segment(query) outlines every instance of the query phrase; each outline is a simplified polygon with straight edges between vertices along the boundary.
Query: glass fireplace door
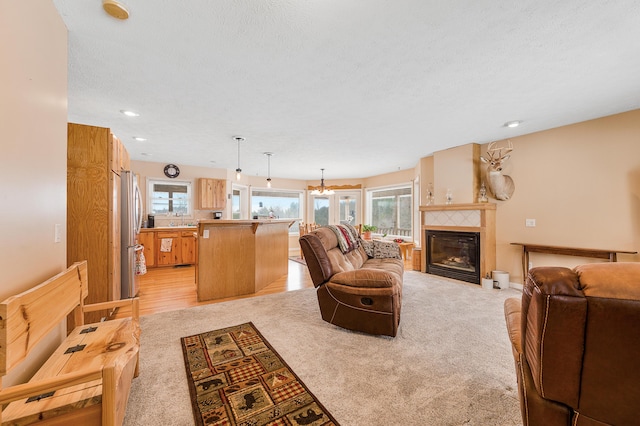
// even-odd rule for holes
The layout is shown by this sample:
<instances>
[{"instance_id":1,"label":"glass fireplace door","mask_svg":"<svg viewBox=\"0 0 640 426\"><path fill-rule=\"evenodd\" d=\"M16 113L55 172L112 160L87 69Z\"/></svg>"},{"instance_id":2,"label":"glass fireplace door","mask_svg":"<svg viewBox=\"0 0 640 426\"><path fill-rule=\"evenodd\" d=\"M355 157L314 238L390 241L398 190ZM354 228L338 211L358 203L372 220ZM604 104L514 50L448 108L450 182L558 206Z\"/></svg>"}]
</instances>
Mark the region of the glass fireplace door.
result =
<instances>
[{"instance_id":1,"label":"glass fireplace door","mask_svg":"<svg viewBox=\"0 0 640 426\"><path fill-rule=\"evenodd\" d=\"M426 234L427 246L427 272L433 274L478 284L480 283L480 248L479 233L467 232L441 231L433 231L427 230Z\"/></svg>"}]
</instances>

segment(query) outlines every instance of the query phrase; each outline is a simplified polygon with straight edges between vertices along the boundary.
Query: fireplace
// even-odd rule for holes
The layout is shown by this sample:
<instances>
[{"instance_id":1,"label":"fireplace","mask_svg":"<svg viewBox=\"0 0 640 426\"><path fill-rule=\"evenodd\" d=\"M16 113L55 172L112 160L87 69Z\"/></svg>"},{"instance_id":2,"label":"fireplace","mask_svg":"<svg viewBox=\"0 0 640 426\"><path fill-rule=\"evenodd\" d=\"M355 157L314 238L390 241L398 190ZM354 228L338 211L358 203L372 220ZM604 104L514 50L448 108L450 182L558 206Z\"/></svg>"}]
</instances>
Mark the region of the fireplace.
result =
<instances>
[{"instance_id":1,"label":"fireplace","mask_svg":"<svg viewBox=\"0 0 640 426\"><path fill-rule=\"evenodd\" d=\"M476 232L442 231L430 230L426 230L426 244L427 248L426 259L426 272L432 274L446 277L477 284L480 284L480 233Z\"/></svg>"}]
</instances>

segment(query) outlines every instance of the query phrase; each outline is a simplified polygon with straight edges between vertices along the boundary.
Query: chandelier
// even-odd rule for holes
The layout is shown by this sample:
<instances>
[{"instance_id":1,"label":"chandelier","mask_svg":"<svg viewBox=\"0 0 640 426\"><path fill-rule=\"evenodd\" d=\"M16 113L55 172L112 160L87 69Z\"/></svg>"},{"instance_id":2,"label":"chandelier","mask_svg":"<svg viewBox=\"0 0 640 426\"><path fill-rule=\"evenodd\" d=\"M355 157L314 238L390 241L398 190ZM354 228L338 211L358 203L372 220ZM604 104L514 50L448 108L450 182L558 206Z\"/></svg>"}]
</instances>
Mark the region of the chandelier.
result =
<instances>
[{"instance_id":1,"label":"chandelier","mask_svg":"<svg viewBox=\"0 0 640 426\"><path fill-rule=\"evenodd\" d=\"M311 193L313 195L330 195L334 194L334 191L326 187L324 181L324 168L321 169L322 175L320 183L320 186L315 188Z\"/></svg>"}]
</instances>

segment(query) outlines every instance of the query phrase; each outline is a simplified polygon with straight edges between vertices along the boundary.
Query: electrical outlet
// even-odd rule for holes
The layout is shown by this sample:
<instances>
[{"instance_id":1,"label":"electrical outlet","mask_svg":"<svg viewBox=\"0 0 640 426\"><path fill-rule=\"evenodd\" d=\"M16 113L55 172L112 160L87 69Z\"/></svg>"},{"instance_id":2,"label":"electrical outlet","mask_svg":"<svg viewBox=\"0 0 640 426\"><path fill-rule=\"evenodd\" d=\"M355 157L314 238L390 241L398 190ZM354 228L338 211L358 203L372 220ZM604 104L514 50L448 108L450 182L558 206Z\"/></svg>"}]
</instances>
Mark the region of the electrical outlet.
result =
<instances>
[{"instance_id":1,"label":"electrical outlet","mask_svg":"<svg viewBox=\"0 0 640 426\"><path fill-rule=\"evenodd\" d=\"M528 227L535 227L536 225L536 219L525 219L525 226Z\"/></svg>"},{"instance_id":2,"label":"electrical outlet","mask_svg":"<svg viewBox=\"0 0 640 426\"><path fill-rule=\"evenodd\" d=\"M209 230L207 229L203 231L203 237L204 239L208 239L209 237Z\"/></svg>"}]
</instances>

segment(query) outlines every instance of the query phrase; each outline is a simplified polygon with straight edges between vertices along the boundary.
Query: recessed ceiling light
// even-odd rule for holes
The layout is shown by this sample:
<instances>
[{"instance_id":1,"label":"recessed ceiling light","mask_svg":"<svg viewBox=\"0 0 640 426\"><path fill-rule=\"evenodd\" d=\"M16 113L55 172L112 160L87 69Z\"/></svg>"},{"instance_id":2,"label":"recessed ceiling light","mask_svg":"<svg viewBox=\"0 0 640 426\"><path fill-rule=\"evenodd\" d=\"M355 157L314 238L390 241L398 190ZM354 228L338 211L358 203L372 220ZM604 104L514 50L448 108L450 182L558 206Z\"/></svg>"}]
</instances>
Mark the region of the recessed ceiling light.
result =
<instances>
[{"instance_id":1,"label":"recessed ceiling light","mask_svg":"<svg viewBox=\"0 0 640 426\"><path fill-rule=\"evenodd\" d=\"M121 110L121 114L122 113L127 116L132 117L136 117L140 115L140 114L137 113L132 111L126 110Z\"/></svg>"},{"instance_id":2,"label":"recessed ceiling light","mask_svg":"<svg viewBox=\"0 0 640 426\"><path fill-rule=\"evenodd\" d=\"M515 120L513 121L505 122L504 127L514 128L519 126L522 122L523 121Z\"/></svg>"},{"instance_id":3,"label":"recessed ceiling light","mask_svg":"<svg viewBox=\"0 0 640 426\"><path fill-rule=\"evenodd\" d=\"M137 141L142 142L146 141L148 139L141 137L135 137L134 135L133 139Z\"/></svg>"}]
</instances>

